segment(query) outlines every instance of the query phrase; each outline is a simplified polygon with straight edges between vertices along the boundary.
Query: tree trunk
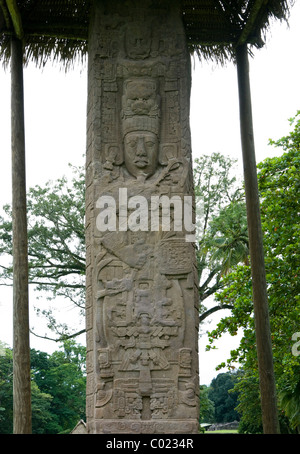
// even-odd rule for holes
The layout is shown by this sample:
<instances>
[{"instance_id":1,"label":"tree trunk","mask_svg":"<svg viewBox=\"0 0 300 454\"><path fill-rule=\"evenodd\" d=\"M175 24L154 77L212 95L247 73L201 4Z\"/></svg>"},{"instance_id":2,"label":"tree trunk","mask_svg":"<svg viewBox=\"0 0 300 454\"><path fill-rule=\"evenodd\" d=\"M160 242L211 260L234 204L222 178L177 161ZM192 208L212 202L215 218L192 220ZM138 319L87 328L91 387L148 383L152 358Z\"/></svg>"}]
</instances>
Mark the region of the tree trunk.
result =
<instances>
[{"instance_id":1,"label":"tree trunk","mask_svg":"<svg viewBox=\"0 0 300 454\"><path fill-rule=\"evenodd\" d=\"M31 433L31 401L30 368L29 325L28 292L28 267L27 234L26 195L25 164L24 104L23 83L23 48L21 40L12 38L11 45L11 129L12 151L12 190L13 230L13 347L13 396L14 434L26 434Z\"/></svg>"},{"instance_id":2,"label":"tree trunk","mask_svg":"<svg viewBox=\"0 0 300 454\"><path fill-rule=\"evenodd\" d=\"M244 171L247 212L252 279L255 322L261 398L263 428L265 433L279 433L279 427L277 409L275 380L274 375L272 350L265 271L263 244L256 166L252 114L247 45L244 45L237 48L237 65L239 94L241 135Z\"/></svg>"}]
</instances>

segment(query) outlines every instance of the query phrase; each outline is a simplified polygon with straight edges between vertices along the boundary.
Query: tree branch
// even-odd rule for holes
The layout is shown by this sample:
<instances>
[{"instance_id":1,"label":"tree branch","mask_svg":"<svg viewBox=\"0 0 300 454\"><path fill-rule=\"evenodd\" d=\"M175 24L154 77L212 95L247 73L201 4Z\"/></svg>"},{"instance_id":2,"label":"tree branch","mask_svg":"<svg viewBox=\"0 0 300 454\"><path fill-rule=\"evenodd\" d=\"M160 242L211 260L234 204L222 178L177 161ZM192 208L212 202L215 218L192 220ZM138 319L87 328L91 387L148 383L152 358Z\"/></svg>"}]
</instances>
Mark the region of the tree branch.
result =
<instances>
[{"instance_id":1,"label":"tree branch","mask_svg":"<svg viewBox=\"0 0 300 454\"><path fill-rule=\"evenodd\" d=\"M48 337L46 336L39 335L34 332L31 329L30 332L31 334L39 338L56 342L62 342L68 339L70 339L78 336L86 332L86 330L84 329L70 335L62 335L58 338L57 339Z\"/></svg>"},{"instance_id":2,"label":"tree branch","mask_svg":"<svg viewBox=\"0 0 300 454\"><path fill-rule=\"evenodd\" d=\"M199 323L200 323L207 318L207 317L216 312L223 309L233 309L234 307L233 305L229 305L225 304L221 306L216 306L208 310L199 316Z\"/></svg>"}]
</instances>

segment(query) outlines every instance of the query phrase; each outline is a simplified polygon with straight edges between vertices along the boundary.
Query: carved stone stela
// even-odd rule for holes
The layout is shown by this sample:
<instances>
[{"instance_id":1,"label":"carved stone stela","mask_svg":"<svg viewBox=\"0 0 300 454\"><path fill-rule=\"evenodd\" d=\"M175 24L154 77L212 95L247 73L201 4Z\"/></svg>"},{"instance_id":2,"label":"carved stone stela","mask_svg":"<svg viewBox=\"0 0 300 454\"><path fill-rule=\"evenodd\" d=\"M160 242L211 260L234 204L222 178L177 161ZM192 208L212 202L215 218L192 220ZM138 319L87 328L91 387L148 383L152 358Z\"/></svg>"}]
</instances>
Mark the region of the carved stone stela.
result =
<instances>
[{"instance_id":1,"label":"carved stone stela","mask_svg":"<svg viewBox=\"0 0 300 454\"><path fill-rule=\"evenodd\" d=\"M152 203L164 196L181 198L193 194L190 133L189 126L190 59L186 48L185 37L176 1L99 1L96 4L90 29L86 181L87 292L86 315L87 341L87 427L89 433L198 433L198 382L197 276L193 243L187 242L184 229L177 229L173 209L170 215L170 230L161 227L161 207ZM102 197L112 197L116 202L115 229L102 230L97 227L97 218L101 211L97 201ZM146 215L130 229L130 216L137 216L141 195L148 202ZM150 222L156 212L158 223L155 229Z\"/></svg>"}]
</instances>

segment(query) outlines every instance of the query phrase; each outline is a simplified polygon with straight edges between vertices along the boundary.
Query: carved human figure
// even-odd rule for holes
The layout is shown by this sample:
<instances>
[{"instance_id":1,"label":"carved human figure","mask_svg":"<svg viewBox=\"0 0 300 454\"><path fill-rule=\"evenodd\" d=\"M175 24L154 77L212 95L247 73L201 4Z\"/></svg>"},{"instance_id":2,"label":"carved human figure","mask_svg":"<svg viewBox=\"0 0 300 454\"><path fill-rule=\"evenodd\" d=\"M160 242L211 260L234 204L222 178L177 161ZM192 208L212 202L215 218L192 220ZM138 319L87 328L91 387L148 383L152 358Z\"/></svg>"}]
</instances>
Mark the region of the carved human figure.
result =
<instances>
[{"instance_id":1,"label":"carved human figure","mask_svg":"<svg viewBox=\"0 0 300 454\"><path fill-rule=\"evenodd\" d=\"M154 133L147 131L139 131L137 132L131 132L126 135L124 141L124 158L126 167L130 174L137 178L140 177L146 178L145 179L154 174L158 163L158 138Z\"/></svg>"},{"instance_id":2,"label":"carved human figure","mask_svg":"<svg viewBox=\"0 0 300 454\"><path fill-rule=\"evenodd\" d=\"M160 98L157 92L157 84L155 80L148 78L136 78L125 81L124 86L124 92L122 100L122 125L124 145L124 160L126 168L131 175L139 179L146 179L155 173L158 165L159 151L159 140L160 110L159 108Z\"/></svg>"}]
</instances>

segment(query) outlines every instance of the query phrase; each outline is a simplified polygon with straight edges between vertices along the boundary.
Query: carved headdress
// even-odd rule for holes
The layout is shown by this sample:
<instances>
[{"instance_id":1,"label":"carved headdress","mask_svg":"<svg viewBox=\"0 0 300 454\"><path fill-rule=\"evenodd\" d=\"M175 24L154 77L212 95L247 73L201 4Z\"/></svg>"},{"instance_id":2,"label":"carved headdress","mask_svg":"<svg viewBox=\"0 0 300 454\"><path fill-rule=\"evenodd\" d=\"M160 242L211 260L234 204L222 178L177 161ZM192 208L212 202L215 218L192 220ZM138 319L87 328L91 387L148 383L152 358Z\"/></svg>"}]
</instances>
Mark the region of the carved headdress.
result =
<instances>
[{"instance_id":1,"label":"carved headdress","mask_svg":"<svg viewBox=\"0 0 300 454\"><path fill-rule=\"evenodd\" d=\"M135 78L124 81L124 93L122 99L122 124L123 138L128 132L143 131L147 131L159 135L160 117L160 97L157 92L157 83L154 79L148 78Z\"/></svg>"}]
</instances>

